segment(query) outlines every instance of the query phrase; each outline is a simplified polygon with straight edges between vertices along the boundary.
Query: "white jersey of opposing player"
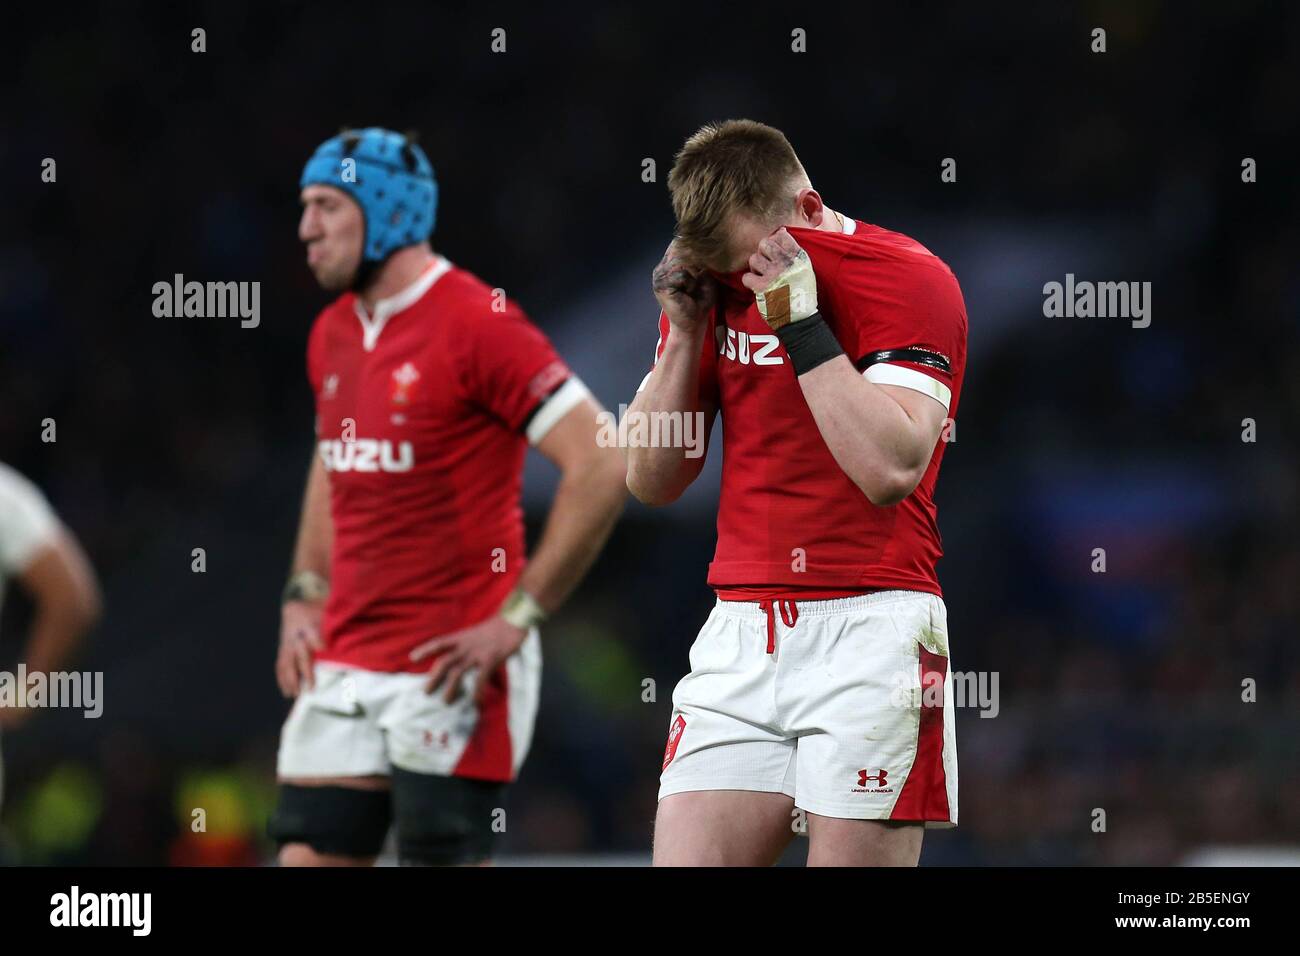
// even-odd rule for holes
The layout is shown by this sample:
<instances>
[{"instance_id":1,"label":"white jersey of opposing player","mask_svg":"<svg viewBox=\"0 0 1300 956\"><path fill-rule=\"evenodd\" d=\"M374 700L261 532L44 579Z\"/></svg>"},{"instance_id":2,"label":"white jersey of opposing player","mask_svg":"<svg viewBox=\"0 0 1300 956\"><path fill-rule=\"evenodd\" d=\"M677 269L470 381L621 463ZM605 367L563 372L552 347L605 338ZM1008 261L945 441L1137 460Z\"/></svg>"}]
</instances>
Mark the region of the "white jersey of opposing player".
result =
<instances>
[{"instance_id":1,"label":"white jersey of opposing player","mask_svg":"<svg viewBox=\"0 0 1300 956\"><path fill-rule=\"evenodd\" d=\"M0 608L3 604L5 584L8 578L23 571L42 547L52 541L57 531L58 521L43 494L35 485L10 467L0 463Z\"/></svg>"},{"instance_id":2,"label":"white jersey of opposing player","mask_svg":"<svg viewBox=\"0 0 1300 956\"><path fill-rule=\"evenodd\" d=\"M58 528L58 521L44 496L34 484L8 466L0 462L0 609L3 605L4 590L8 578L22 572L30 563L42 547L53 540ZM3 799L4 782L3 765L0 762L0 800Z\"/></svg>"}]
</instances>

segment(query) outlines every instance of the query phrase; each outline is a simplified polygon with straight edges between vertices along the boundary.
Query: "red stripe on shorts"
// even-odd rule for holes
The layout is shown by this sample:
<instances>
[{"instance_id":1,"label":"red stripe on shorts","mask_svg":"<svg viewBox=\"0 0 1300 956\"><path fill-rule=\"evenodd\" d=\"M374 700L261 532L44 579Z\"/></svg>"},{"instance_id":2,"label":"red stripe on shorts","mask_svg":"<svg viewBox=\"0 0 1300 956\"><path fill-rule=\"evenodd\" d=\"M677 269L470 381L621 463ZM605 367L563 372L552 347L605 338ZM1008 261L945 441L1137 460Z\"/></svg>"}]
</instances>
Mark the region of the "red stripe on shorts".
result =
<instances>
[{"instance_id":1,"label":"red stripe on shorts","mask_svg":"<svg viewBox=\"0 0 1300 956\"><path fill-rule=\"evenodd\" d=\"M928 652L923 646L919 648L922 698L916 753L912 768L891 814L891 820L950 820L950 815L943 762L944 726L943 694L948 664L948 658Z\"/></svg>"},{"instance_id":2,"label":"red stripe on shorts","mask_svg":"<svg viewBox=\"0 0 1300 956\"><path fill-rule=\"evenodd\" d=\"M462 755L452 772L452 776L493 781L508 782L513 778L512 748L508 724L508 681L506 664L502 663L491 677L484 701L479 707L475 726Z\"/></svg>"}]
</instances>

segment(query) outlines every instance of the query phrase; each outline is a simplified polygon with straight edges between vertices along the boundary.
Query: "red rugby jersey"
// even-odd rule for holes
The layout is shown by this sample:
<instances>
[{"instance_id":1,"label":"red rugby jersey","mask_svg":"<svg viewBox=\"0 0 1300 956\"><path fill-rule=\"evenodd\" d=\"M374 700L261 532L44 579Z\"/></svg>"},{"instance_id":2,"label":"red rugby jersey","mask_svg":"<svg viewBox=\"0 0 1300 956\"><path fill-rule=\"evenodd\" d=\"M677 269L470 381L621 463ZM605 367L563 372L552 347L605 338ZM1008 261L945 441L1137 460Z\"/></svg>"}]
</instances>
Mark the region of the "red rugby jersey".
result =
<instances>
[{"instance_id":1,"label":"red rugby jersey","mask_svg":"<svg viewBox=\"0 0 1300 956\"><path fill-rule=\"evenodd\" d=\"M319 314L308 340L308 375L316 396L318 449L329 475L334 538L323 635L327 648L317 659L385 672L429 670L429 660L411 664L409 651L429 638L483 621L497 611L526 564L520 496L525 449L586 394L546 338L514 303L497 296L476 277L439 257L412 287L379 304L369 317L353 293L346 293Z\"/></svg>"},{"instance_id":2,"label":"red rugby jersey","mask_svg":"<svg viewBox=\"0 0 1300 956\"><path fill-rule=\"evenodd\" d=\"M933 492L946 443L939 440L923 478L908 497L893 507L875 507L838 466L820 434L784 350L736 274L718 277L725 288L701 357L700 392L720 409L723 432L722 482L717 523L718 541L707 582L725 599L755 600L785 593L821 597L881 589L906 589L942 594L935 568L942 551ZM943 402L955 419L966 359L967 316L957 279L942 261L909 237L872 225L850 220L844 233L790 227L789 232L808 253L817 276L819 309L852 362L872 381L918 388ZM661 313L658 359L668 332L667 318Z\"/></svg>"}]
</instances>

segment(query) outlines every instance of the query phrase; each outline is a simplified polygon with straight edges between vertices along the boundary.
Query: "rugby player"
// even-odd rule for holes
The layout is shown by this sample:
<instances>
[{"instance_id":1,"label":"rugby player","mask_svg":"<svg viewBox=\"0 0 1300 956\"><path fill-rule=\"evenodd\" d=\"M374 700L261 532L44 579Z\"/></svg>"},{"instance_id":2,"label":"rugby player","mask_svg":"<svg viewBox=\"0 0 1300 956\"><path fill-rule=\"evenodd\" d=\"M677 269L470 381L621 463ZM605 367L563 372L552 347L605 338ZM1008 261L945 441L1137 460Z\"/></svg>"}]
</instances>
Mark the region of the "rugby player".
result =
<instances>
[{"instance_id":1,"label":"rugby player","mask_svg":"<svg viewBox=\"0 0 1300 956\"><path fill-rule=\"evenodd\" d=\"M276 673L282 692L296 699L282 731L278 760L279 804L269 826L284 865L366 865L374 862L392 823L401 864L466 865L488 862L500 827L504 792L528 752L538 701L541 658L537 626L575 589L609 534L627 496L621 453L597 443L601 408L516 303L431 249L437 187L428 158L410 138L375 127L331 137L308 160L300 182L303 211L299 228L309 267L323 290L342 294L321 312L310 333L306 368L316 400L316 437L283 611ZM536 551L526 560L520 498L524 457L530 444L557 465L562 476Z\"/></svg>"},{"instance_id":2,"label":"rugby player","mask_svg":"<svg viewBox=\"0 0 1300 956\"><path fill-rule=\"evenodd\" d=\"M73 533L62 524L39 488L12 468L0 463L0 602L7 579L13 578L33 602L34 610L30 629L20 657L28 675L56 672L71 657L89 629L98 621L101 611L100 592L93 568ZM0 730L14 730L31 718L34 709L0 702ZM3 797L3 765L0 761L0 801Z\"/></svg>"},{"instance_id":3,"label":"rugby player","mask_svg":"<svg viewBox=\"0 0 1300 956\"><path fill-rule=\"evenodd\" d=\"M946 421L954 418L964 373L967 320L958 282L943 261L904 235L842 215L826 206L783 133L743 119L702 127L680 150L668 180L678 231L652 278L661 311L655 361L628 413L702 413L708 426L720 411L725 431L716 553L707 578L719 598L690 651L690 671L675 688L655 830L656 865L766 865L775 861L806 818L810 865L916 865L925 828L957 825L957 769L946 613L935 569L941 550L934 499ZM705 460L668 447L629 447L627 484L638 500L668 505L696 478Z\"/></svg>"}]
</instances>

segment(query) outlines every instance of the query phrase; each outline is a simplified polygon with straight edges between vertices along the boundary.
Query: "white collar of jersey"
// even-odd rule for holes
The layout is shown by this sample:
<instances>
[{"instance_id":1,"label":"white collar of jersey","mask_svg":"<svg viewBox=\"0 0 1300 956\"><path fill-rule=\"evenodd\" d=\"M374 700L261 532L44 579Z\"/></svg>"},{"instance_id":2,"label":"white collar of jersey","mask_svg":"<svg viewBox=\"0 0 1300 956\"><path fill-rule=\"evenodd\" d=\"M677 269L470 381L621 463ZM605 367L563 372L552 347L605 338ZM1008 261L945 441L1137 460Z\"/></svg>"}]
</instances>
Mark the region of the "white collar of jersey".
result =
<instances>
[{"instance_id":1,"label":"white collar of jersey","mask_svg":"<svg viewBox=\"0 0 1300 956\"><path fill-rule=\"evenodd\" d=\"M394 295L376 302L373 316L368 316L359 297L354 302L354 308L363 330L363 346L366 351L372 351L383 328L391 316L412 306L451 268L451 262L439 255L435 255L433 263L412 283Z\"/></svg>"},{"instance_id":2,"label":"white collar of jersey","mask_svg":"<svg viewBox=\"0 0 1300 956\"><path fill-rule=\"evenodd\" d=\"M843 233L849 235L855 234L856 229L856 221L851 217L845 216L841 213L841 217L843 222Z\"/></svg>"}]
</instances>

